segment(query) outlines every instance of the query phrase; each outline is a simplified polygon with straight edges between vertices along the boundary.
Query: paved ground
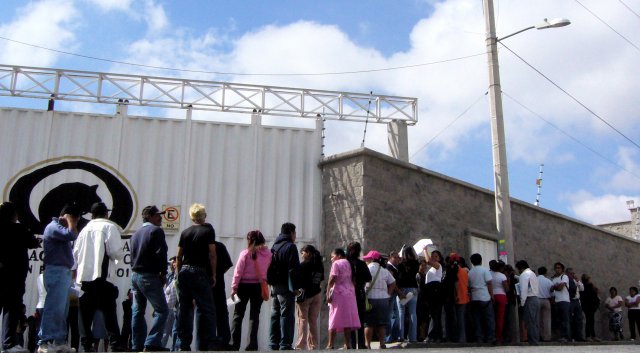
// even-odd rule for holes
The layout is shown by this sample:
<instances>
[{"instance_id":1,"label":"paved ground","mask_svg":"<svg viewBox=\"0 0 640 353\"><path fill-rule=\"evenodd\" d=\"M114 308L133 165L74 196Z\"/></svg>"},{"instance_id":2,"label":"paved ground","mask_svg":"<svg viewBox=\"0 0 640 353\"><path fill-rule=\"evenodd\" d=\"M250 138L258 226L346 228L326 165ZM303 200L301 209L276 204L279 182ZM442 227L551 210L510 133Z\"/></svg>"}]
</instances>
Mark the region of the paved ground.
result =
<instances>
[{"instance_id":1,"label":"paved ground","mask_svg":"<svg viewBox=\"0 0 640 353\"><path fill-rule=\"evenodd\" d=\"M462 352L502 352L506 353L519 352L526 352L530 353L537 352L556 352L560 353L585 352L619 352L623 353L630 352L640 352L640 345L636 342L625 341L621 342L578 343L558 344L560 343L543 343L539 346L533 347L525 344L521 345L491 346L483 346L452 344L439 344L433 345L421 343L408 345L402 344L391 344L386 351L402 351L403 353L428 351L433 352L453 353ZM374 342L371 348L379 348L378 342Z\"/></svg>"}]
</instances>

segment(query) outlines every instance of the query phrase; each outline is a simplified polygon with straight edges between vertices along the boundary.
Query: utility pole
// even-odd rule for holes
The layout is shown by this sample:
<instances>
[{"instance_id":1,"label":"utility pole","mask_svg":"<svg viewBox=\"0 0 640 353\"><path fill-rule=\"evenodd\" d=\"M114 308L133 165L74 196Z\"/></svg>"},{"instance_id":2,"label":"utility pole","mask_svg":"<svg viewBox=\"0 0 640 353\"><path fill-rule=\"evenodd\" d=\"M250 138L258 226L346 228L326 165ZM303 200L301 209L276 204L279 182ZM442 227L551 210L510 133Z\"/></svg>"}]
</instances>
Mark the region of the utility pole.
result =
<instances>
[{"instance_id":1,"label":"utility pole","mask_svg":"<svg viewBox=\"0 0 640 353\"><path fill-rule=\"evenodd\" d=\"M536 197L535 206L540 206L540 200L541 192L543 177L543 168L544 164L540 164L539 171L539 176L537 180L536 178L537 192Z\"/></svg>"},{"instance_id":2,"label":"utility pole","mask_svg":"<svg viewBox=\"0 0 640 353\"><path fill-rule=\"evenodd\" d=\"M491 125L493 152L496 219L496 225L499 238L499 258L509 264L514 264L514 243L513 238L508 175L506 149L502 103L497 44L498 40L496 33L493 0L484 0L484 11L486 26L486 47L488 56L489 88Z\"/></svg>"}]
</instances>

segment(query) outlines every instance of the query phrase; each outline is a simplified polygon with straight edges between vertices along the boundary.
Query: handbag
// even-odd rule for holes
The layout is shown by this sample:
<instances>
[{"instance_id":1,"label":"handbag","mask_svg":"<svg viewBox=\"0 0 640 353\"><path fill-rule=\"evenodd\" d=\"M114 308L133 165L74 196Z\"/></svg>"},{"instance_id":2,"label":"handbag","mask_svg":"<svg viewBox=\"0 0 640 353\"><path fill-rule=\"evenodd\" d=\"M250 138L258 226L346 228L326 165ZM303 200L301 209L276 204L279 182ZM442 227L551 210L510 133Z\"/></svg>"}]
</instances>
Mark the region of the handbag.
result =
<instances>
[{"instance_id":1,"label":"handbag","mask_svg":"<svg viewBox=\"0 0 640 353\"><path fill-rule=\"evenodd\" d=\"M258 262L257 253L256 255L256 259L254 259L254 263L256 272L259 277L259 279L261 287L261 294L262 298L264 301L268 301L270 297L268 285L266 280L262 276L258 266Z\"/></svg>"},{"instance_id":2,"label":"handbag","mask_svg":"<svg viewBox=\"0 0 640 353\"><path fill-rule=\"evenodd\" d=\"M380 264L373 279L370 285L367 289L365 293L365 311L368 312L372 310L373 308L373 306L369 303L368 299L368 295L372 289L376 281L381 268L381 266Z\"/></svg>"}]
</instances>

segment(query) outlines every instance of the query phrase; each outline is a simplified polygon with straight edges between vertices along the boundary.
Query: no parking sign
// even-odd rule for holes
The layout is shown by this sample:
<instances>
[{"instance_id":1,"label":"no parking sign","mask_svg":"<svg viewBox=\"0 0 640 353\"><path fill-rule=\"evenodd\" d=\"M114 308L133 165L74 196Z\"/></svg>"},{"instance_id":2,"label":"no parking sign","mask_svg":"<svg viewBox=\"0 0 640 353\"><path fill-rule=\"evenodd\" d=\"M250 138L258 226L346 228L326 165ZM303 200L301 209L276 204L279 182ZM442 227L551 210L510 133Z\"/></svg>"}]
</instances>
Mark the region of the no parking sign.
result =
<instances>
[{"instance_id":1,"label":"no parking sign","mask_svg":"<svg viewBox=\"0 0 640 353\"><path fill-rule=\"evenodd\" d=\"M163 205L163 210L166 211L162 218L162 224L161 226L165 233L175 233L179 231L180 225L180 205L174 206Z\"/></svg>"}]
</instances>

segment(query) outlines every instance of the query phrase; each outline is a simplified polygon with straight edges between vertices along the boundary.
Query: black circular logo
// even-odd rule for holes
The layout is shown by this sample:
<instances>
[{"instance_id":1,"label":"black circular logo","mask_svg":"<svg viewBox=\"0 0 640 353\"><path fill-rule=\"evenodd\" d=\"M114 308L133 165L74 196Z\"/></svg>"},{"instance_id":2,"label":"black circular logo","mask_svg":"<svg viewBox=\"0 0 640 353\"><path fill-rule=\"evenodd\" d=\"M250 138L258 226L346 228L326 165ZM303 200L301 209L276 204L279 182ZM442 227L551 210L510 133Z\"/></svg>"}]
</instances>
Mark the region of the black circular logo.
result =
<instances>
[{"instance_id":1,"label":"black circular logo","mask_svg":"<svg viewBox=\"0 0 640 353\"><path fill-rule=\"evenodd\" d=\"M15 203L18 209L20 222L28 227L36 234L41 234L52 217L57 217L65 204L77 203L83 211L89 212L92 204L103 200L99 197L98 183L85 184L65 177L65 182L61 183L47 191L38 203L36 216L30 205L32 194L37 185L48 177L61 172L79 170L88 172L104 183L113 201L112 210L109 219L126 230L133 218L137 208L134 191L129 185L128 181L114 169L101 162L80 157L64 157L64 158L45 161L25 169L10 181L5 188L5 198ZM85 224L79 224L80 228Z\"/></svg>"}]
</instances>

